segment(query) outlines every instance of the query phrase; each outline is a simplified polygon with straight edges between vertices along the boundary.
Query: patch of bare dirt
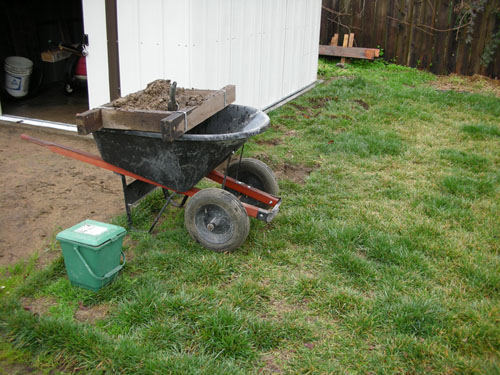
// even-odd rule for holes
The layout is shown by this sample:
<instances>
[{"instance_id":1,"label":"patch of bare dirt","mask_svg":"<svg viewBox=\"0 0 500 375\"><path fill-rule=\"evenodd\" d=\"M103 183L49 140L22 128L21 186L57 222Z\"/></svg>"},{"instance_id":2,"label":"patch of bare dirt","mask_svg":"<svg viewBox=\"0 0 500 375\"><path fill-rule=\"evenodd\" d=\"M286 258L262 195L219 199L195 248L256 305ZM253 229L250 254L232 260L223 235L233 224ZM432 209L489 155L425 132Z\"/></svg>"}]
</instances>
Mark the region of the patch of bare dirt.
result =
<instances>
[{"instance_id":1,"label":"patch of bare dirt","mask_svg":"<svg viewBox=\"0 0 500 375\"><path fill-rule=\"evenodd\" d=\"M269 356L264 356L263 360L265 364L263 368L260 369L258 373L261 374L283 374L284 372L282 368L275 363L275 359L272 356L268 355Z\"/></svg>"},{"instance_id":2,"label":"patch of bare dirt","mask_svg":"<svg viewBox=\"0 0 500 375\"><path fill-rule=\"evenodd\" d=\"M19 363L7 363L4 361L0 361L0 374L19 375L25 375L29 374L32 375L41 374L41 373L25 364Z\"/></svg>"},{"instance_id":3,"label":"patch of bare dirt","mask_svg":"<svg viewBox=\"0 0 500 375\"><path fill-rule=\"evenodd\" d=\"M282 143L282 140L278 138L276 138L267 140L261 139L257 139L255 142L260 145L276 146Z\"/></svg>"},{"instance_id":4,"label":"patch of bare dirt","mask_svg":"<svg viewBox=\"0 0 500 375\"><path fill-rule=\"evenodd\" d=\"M285 373L284 368L285 365L290 362L296 352L293 350L276 350L264 355L262 358L265 364L264 367L259 370L258 374L281 374Z\"/></svg>"},{"instance_id":5,"label":"patch of bare dirt","mask_svg":"<svg viewBox=\"0 0 500 375\"><path fill-rule=\"evenodd\" d=\"M430 85L441 91L452 91L468 93L485 93L492 94L500 98L500 80L479 75L467 76L463 76L455 74L451 74L447 76L440 76L434 81L430 83Z\"/></svg>"},{"instance_id":6,"label":"patch of bare dirt","mask_svg":"<svg viewBox=\"0 0 500 375\"><path fill-rule=\"evenodd\" d=\"M284 119L296 119L296 116L294 115L282 115L281 117Z\"/></svg>"},{"instance_id":7,"label":"patch of bare dirt","mask_svg":"<svg viewBox=\"0 0 500 375\"><path fill-rule=\"evenodd\" d=\"M297 306L293 306L287 303L286 301L282 300L271 299L268 303L267 305L269 306L270 310L276 313L279 318L280 316L280 318L289 313L295 312L297 310ZM264 318L268 318L267 314L262 314L261 317Z\"/></svg>"},{"instance_id":8,"label":"patch of bare dirt","mask_svg":"<svg viewBox=\"0 0 500 375\"><path fill-rule=\"evenodd\" d=\"M315 344L310 342L306 342L305 344L304 342L304 346L309 349L313 349L315 346Z\"/></svg>"},{"instance_id":9,"label":"patch of bare dirt","mask_svg":"<svg viewBox=\"0 0 500 375\"><path fill-rule=\"evenodd\" d=\"M311 107L314 109L318 109L322 108L331 101L334 100L334 101L338 101L338 97L330 98L332 97L316 97L314 98L310 98L309 101L311 103Z\"/></svg>"},{"instance_id":10,"label":"patch of bare dirt","mask_svg":"<svg viewBox=\"0 0 500 375\"><path fill-rule=\"evenodd\" d=\"M64 134L44 129L40 129L2 122L0 126L0 180L3 184L0 193L0 266L12 264L23 258L27 258L35 252L40 254L41 263L44 264L60 254L49 250L54 234L85 219L91 219L107 222L117 215L123 212L123 199L120 178L106 170L53 153L43 147L21 140L20 136L23 132L33 137L61 144L93 154L100 155L92 138Z\"/></svg>"},{"instance_id":11,"label":"patch of bare dirt","mask_svg":"<svg viewBox=\"0 0 500 375\"><path fill-rule=\"evenodd\" d=\"M295 103L290 103L290 105L299 111L296 115L300 115L306 118L316 117L321 113L321 109L325 107L330 101L338 101L338 97L330 97L326 96L324 97L317 97L308 99L309 105L307 106L302 105ZM289 118L288 114L287 117L285 118Z\"/></svg>"},{"instance_id":12,"label":"patch of bare dirt","mask_svg":"<svg viewBox=\"0 0 500 375\"><path fill-rule=\"evenodd\" d=\"M370 105L365 102L364 101L359 99L357 99L353 100L353 101L358 104L363 108L366 110L368 110L370 107Z\"/></svg>"},{"instance_id":13,"label":"patch of bare dirt","mask_svg":"<svg viewBox=\"0 0 500 375\"><path fill-rule=\"evenodd\" d=\"M307 107L294 103L290 104L299 111L295 114L298 116L301 116L307 119L316 117L319 113L320 111L315 110L311 107Z\"/></svg>"},{"instance_id":14,"label":"patch of bare dirt","mask_svg":"<svg viewBox=\"0 0 500 375\"><path fill-rule=\"evenodd\" d=\"M281 162L277 164L271 161L267 154L263 153L256 155L256 158L262 161L270 166L274 173L277 179L287 179L300 184L304 184L306 179L310 174L317 166L313 167L308 167L301 164L292 164L286 161ZM290 132L294 132L293 130Z\"/></svg>"},{"instance_id":15,"label":"patch of bare dirt","mask_svg":"<svg viewBox=\"0 0 500 375\"><path fill-rule=\"evenodd\" d=\"M38 298L22 298L21 301L24 310L28 311L35 315L48 315L48 312L51 307L57 304L54 298L47 297L42 297Z\"/></svg>"},{"instance_id":16,"label":"patch of bare dirt","mask_svg":"<svg viewBox=\"0 0 500 375\"><path fill-rule=\"evenodd\" d=\"M93 324L95 321L104 319L107 315L109 311L109 306L105 305L97 305L89 307L84 306L80 301L79 305L79 309L75 312L74 317L77 320L81 322Z\"/></svg>"},{"instance_id":17,"label":"patch of bare dirt","mask_svg":"<svg viewBox=\"0 0 500 375\"><path fill-rule=\"evenodd\" d=\"M171 80L163 80L159 79L152 82L147 85L146 89L128 95L111 102L111 106L126 110L152 110L167 111L170 98L170 94ZM200 94L200 90L187 89L178 87L177 86L175 98L180 109L199 105L206 101L212 94L208 93L204 95Z\"/></svg>"},{"instance_id":18,"label":"patch of bare dirt","mask_svg":"<svg viewBox=\"0 0 500 375\"><path fill-rule=\"evenodd\" d=\"M306 179L315 168L304 166L300 164L291 164L287 162L284 162L276 168L274 171L278 179L285 178L300 184L304 184Z\"/></svg>"}]
</instances>

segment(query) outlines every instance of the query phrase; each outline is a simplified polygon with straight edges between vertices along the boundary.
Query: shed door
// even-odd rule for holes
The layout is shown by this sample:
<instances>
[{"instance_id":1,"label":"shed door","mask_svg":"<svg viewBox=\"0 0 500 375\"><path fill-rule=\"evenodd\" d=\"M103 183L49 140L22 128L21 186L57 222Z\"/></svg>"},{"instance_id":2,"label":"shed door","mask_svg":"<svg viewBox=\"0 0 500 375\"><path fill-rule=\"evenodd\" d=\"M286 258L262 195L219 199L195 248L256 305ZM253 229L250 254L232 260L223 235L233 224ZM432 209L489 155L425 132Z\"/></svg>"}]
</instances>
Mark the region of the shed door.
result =
<instances>
[{"instance_id":1,"label":"shed door","mask_svg":"<svg viewBox=\"0 0 500 375\"><path fill-rule=\"evenodd\" d=\"M106 23L106 8L105 3L101 0L82 0L84 24L84 29L88 37L89 44L87 48L88 54L86 58L87 70L87 79L89 99L89 108L97 107L110 101L110 92L108 62L108 53Z\"/></svg>"}]
</instances>

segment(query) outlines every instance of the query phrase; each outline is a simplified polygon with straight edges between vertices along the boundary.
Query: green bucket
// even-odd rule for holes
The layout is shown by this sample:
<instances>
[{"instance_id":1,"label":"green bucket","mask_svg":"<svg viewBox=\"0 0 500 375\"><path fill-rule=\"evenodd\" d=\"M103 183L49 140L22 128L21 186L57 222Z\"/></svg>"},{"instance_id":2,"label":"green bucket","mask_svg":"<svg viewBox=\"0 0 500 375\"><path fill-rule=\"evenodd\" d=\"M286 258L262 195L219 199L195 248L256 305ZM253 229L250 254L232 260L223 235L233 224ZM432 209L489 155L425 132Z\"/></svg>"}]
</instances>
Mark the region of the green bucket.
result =
<instances>
[{"instance_id":1,"label":"green bucket","mask_svg":"<svg viewBox=\"0 0 500 375\"><path fill-rule=\"evenodd\" d=\"M96 291L112 281L125 264L125 256L122 250L122 246L123 238L126 234L126 230L119 226L99 222L91 220L86 220L59 233L55 238L60 241L66 269L71 284L91 290ZM119 262L123 257L123 263Z\"/></svg>"}]
</instances>

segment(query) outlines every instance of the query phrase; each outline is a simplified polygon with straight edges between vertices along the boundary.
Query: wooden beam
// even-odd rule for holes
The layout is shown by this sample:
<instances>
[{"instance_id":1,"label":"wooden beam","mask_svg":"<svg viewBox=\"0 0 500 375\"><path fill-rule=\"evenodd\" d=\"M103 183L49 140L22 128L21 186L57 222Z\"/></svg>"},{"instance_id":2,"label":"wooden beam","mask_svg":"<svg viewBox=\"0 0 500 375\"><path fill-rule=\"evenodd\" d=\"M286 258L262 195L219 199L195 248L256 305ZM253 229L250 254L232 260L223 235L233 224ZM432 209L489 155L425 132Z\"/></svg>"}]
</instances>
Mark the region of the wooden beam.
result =
<instances>
[{"instance_id":1,"label":"wooden beam","mask_svg":"<svg viewBox=\"0 0 500 375\"><path fill-rule=\"evenodd\" d=\"M349 34L344 34L343 45L344 48L348 47L349 38ZM341 59L341 63L344 64L345 64L346 60L345 57L342 57Z\"/></svg>"},{"instance_id":2,"label":"wooden beam","mask_svg":"<svg viewBox=\"0 0 500 375\"><path fill-rule=\"evenodd\" d=\"M351 48L353 47L354 43L354 38L355 34L354 33L350 33L349 36L348 47ZM350 59L349 62L351 61Z\"/></svg>"},{"instance_id":3,"label":"wooden beam","mask_svg":"<svg viewBox=\"0 0 500 375\"><path fill-rule=\"evenodd\" d=\"M337 33L331 38L330 45L333 46L337 46L338 44L339 33L338 35Z\"/></svg>"},{"instance_id":4,"label":"wooden beam","mask_svg":"<svg viewBox=\"0 0 500 375\"><path fill-rule=\"evenodd\" d=\"M181 136L186 132L210 117L231 103L235 100L235 85L229 85L218 91L208 100L198 106L189 108L185 110L186 116L182 111L178 111L171 114L163 119L161 127L163 138L166 141L172 141Z\"/></svg>"},{"instance_id":5,"label":"wooden beam","mask_svg":"<svg viewBox=\"0 0 500 375\"><path fill-rule=\"evenodd\" d=\"M86 135L98 130L102 128L103 126L102 118L101 109L92 109L85 112L76 115L77 130L79 135Z\"/></svg>"},{"instance_id":6,"label":"wooden beam","mask_svg":"<svg viewBox=\"0 0 500 375\"><path fill-rule=\"evenodd\" d=\"M345 47L335 46L319 45L319 55L324 55L341 57L354 58L366 59L373 60L375 56L376 49L365 48L353 47Z\"/></svg>"},{"instance_id":7,"label":"wooden beam","mask_svg":"<svg viewBox=\"0 0 500 375\"><path fill-rule=\"evenodd\" d=\"M380 57L380 49L371 49L374 53L374 57L376 57L376 58Z\"/></svg>"},{"instance_id":8,"label":"wooden beam","mask_svg":"<svg viewBox=\"0 0 500 375\"><path fill-rule=\"evenodd\" d=\"M349 47L353 47L354 43L354 39L355 35L354 33L350 33L349 36L348 48Z\"/></svg>"},{"instance_id":9,"label":"wooden beam","mask_svg":"<svg viewBox=\"0 0 500 375\"><path fill-rule=\"evenodd\" d=\"M375 56L375 51L372 49L368 49L370 50L367 50L366 54L366 58L370 60L374 60Z\"/></svg>"},{"instance_id":10,"label":"wooden beam","mask_svg":"<svg viewBox=\"0 0 500 375\"><path fill-rule=\"evenodd\" d=\"M164 118L172 113L167 111L135 110L125 110L117 108L101 108L103 128L111 129L132 130L136 130L148 132L161 132L160 121Z\"/></svg>"}]
</instances>

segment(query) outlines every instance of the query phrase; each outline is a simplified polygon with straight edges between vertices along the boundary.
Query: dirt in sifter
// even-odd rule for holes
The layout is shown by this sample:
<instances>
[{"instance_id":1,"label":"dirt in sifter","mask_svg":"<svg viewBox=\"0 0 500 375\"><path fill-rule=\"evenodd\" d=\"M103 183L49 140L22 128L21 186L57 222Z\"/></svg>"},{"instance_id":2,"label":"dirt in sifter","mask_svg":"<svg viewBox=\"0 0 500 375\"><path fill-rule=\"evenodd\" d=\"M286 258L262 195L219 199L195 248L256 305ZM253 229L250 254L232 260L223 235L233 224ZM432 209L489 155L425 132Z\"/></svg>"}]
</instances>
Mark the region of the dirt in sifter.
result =
<instances>
[{"instance_id":1,"label":"dirt in sifter","mask_svg":"<svg viewBox=\"0 0 500 375\"><path fill-rule=\"evenodd\" d=\"M149 110L168 111L169 96L171 83L171 80L163 80L159 79L149 83L145 89L110 102L112 107L127 110ZM211 91L203 90L188 89L177 87L176 92L176 100L180 109L200 105L212 96Z\"/></svg>"}]
</instances>

